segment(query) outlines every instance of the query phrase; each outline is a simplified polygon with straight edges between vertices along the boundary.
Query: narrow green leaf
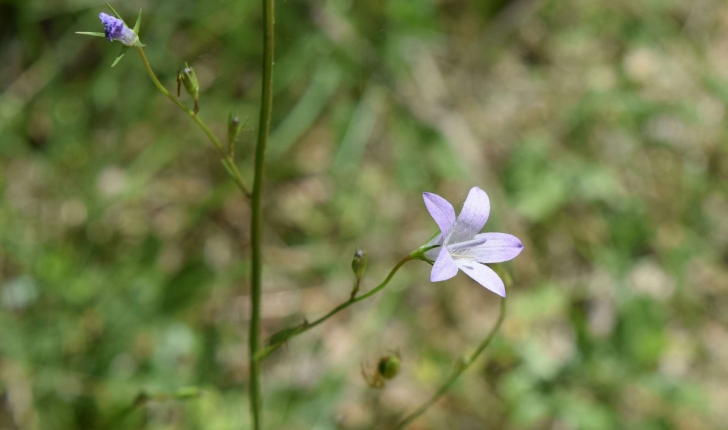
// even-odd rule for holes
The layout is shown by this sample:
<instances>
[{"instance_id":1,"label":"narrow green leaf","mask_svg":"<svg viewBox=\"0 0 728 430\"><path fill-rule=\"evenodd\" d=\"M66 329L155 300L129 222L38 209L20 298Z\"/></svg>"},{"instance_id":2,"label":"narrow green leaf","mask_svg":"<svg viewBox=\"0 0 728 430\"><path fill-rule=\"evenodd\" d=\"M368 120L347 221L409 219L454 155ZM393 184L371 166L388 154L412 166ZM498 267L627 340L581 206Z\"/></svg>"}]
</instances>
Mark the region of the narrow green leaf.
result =
<instances>
[{"instance_id":1,"label":"narrow green leaf","mask_svg":"<svg viewBox=\"0 0 728 430\"><path fill-rule=\"evenodd\" d=\"M284 344L287 340L303 331L308 327L309 323L305 320L304 322L296 326L284 329L274 334L266 343L267 345L261 349L254 355L254 360L259 361L264 359Z\"/></svg>"},{"instance_id":2,"label":"narrow green leaf","mask_svg":"<svg viewBox=\"0 0 728 430\"><path fill-rule=\"evenodd\" d=\"M303 323L296 326L287 328L280 331L271 336L267 343L268 343L268 346L273 346L282 343L286 341L293 336L294 336L302 331L306 328L306 323Z\"/></svg>"},{"instance_id":3,"label":"narrow green leaf","mask_svg":"<svg viewBox=\"0 0 728 430\"><path fill-rule=\"evenodd\" d=\"M114 15L119 19L123 21L123 19L116 10L112 7L110 3L106 2L107 5ZM124 24L126 25L125 21Z\"/></svg>"},{"instance_id":4,"label":"narrow green leaf","mask_svg":"<svg viewBox=\"0 0 728 430\"><path fill-rule=\"evenodd\" d=\"M75 32L76 34L92 36L97 37L105 37L105 35L104 33L96 32Z\"/></svg>"},{"instance_id":5,"label":"narrow green leaf","mask_svg":"<svg viewBox=\"0 0 728 430\"><path fill-rule=\"evenodd\" d=\"M141 9L140 9L137 20L134 26L133 30L135 34L139 35L139 31L141 23L142 11Z\"/></svg>"},{"instance_id":6,"label":"narrow green leaf","mask_svg":"<svg viewBox=\"0 0 728 430\"><path fill-rule=\"evenodd\" d=\"M120 52L113 63L111 67L114 67L121 59L129 48L130 47L123 45Z\"/></svg>"},{"instance_id":7,"label":"narrow green leaf","mask_svg":"<svg viewBox=\"0 0 728 430\"><path fill-rule=\"evenodd\" d=\"M281 346L283 345L283 343L279 343L274 345L268 346L259 350L258 351L254 356L254 360L259 361L260 361L266 358L273 352Z\"/></svg>"}]
</instances>

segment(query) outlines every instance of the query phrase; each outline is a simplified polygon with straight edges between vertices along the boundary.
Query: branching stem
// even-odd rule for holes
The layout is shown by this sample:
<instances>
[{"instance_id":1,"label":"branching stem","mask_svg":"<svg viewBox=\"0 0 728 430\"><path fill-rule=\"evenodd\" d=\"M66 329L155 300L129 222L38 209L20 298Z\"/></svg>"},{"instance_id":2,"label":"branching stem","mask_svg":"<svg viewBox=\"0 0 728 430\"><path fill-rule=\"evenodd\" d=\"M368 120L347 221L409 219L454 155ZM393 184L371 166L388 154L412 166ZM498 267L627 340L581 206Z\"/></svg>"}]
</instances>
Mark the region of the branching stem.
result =
<instances>
[{"instance_id":1,"label":"branching stem","mask_svg":"<svg viewBox=\"0 0 728 430\"><path fill-rule=\"evenodd\" d=\"M358 302L366 299L374 295L386 287L394 276L404 264L417 258L416 254L419 250L410 254L400 261L389 273L383 282L365 294L358 296L353 296L348 300L337 306L323 316L311 322L306 322L299 326L290 328L283 331L284 335L277 338L274 336L267 346L259 352L256 358L262 360L289 340L317 326L343 310Z\"/></svg>"},{"instance_id":2,"label":"branching stem","mask_svg":"<svg viewBox=\"0 0 728 430\"><path fill-rule=\"evenodd\" d=\"M191 117L206 134L221 156L221 160L227 171L239 189L250 199L251 193L246 186L238 169L233 159L225 151L221 143L210 129L197 114L186 106L176 97L165 88L158 79L153 71L142 47L135 46L144 64L148 74L158 90L173 102L181 109Z\"/></svg>"}]
</instances>

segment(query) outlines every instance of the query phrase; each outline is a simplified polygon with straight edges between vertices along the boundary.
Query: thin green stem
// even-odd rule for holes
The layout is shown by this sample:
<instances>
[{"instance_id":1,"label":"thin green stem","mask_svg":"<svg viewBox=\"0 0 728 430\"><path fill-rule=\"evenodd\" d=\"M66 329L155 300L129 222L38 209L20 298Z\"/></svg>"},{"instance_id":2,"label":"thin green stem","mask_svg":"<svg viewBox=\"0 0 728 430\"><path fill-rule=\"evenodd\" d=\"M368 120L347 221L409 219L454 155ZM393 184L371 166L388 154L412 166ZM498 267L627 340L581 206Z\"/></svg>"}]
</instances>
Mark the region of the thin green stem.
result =
<instances>
[{"instance_id":1,"label":"thin green stem","mask_svg":"<svg viewBox=\"0 0 728 430\"><path fill-rule=\"evenodd\" d=\"M406 262L416 259L415 251L404 258L391 270L383 282L368 292L360 296L355 296L337 306L323 316L312 322L306 322L301 325L287 329L281 332L282 336L274 336L267 346L258 353L257 360L262 360L289 340L317 326L343 310L358 302L366 299L374 295L386 287L394 276Z\"/></svg>"},{"instance_id":2,"label":"thin green stem","mask_svg":"<svg viewBox=\"0 0 728 430\"><path fill-rule=\"evenodd\" d=\"M255 157L255 168L251 208L251 276L250 280L251 294L251 318L249 330L249 350L250 368L249 386L250 406L254 430L260 430L262 426L262 399L260 383L260 361L255 358L260 348L260 313L262 298L262 200L266 150L269 136L272 110L272 91L274 56L274 0L262 0L263 14L263 52L261 100L257 143Z\"/></svg>"},{"instance_id":3,"label":"thin green stem","mask_svg":"<svg viewBox=\"0 0 728 430\"><path fill-rule=\"evenodd\" d=\"M473 353L469 356L464 356L459 360L453 373L430 399L404 418L396 427L397 430L405 428L425 412L431 406L445 394L454 383L470 366L487 347L498 332L504 319L506 311L506 297L501 300L500 312L497 321L495 325Z\"/></svg>"},{"instance_id":4,"label":"thin green stem","mask_svg":"<svg viewBox=\"0 0 728 430\"><path fill-rule=\"evenodd\" d=\"M322 323L334 315L357 302L364 300L372 296L386 287L397 272L405 263L413 259L412 255L408 255L393 268L383 282L368 292L360 296L352 298L341 304L322 317L314 321L307 324L305 331L310 329ZM295 334L300 334L300 332Z\"/></svg>"},{"instance_id":5,"label":"thin green stem","mask_svg":"<svg viewBox=\"0 0 728 430\"><path fill-rule=\"evenodd\" d=\"M206 134L219 153L223 164L231 177L238 187L249 199L252 195L246 186L238 169L232 158L225 151L221 143L210 129L198 115L192 110L187 107L176 97L165 88L158 79L153 71L142 47L135 46L144 64L148 74L158 90L173 102L181 109L191 117Z\"/></svg>"}]
</instances>

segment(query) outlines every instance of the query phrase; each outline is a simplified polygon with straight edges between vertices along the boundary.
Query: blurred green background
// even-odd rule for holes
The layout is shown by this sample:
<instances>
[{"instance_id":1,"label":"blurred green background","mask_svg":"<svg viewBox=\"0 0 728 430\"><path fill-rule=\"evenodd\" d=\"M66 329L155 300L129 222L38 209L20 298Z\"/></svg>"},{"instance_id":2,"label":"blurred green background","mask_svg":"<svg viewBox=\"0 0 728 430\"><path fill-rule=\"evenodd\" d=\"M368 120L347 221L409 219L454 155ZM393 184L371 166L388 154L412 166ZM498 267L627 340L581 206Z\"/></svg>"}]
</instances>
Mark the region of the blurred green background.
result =
<instances>
[{"instance_id":1,"label":"blurred green background","mask_svg":"<svg viewBox=\"0 0 728 430\"><path fill-rule=\"evenodd\" d=\"M489 192L493 210L485 231L511 232L523 240L526 251L505 266L515 280L508 290L510 308L500 335L477 363L412 429L720 429L728 422L728 132L728 3L717 0L284 0L278 0L273 132L267 173L264 320L265 334L321 315L350 295L350 260L357 245L368 250L370 262L363 289L376 285L399 259L437 231L422 202L421 191L437 192L459 208L469 188L476 185ZM246 336L248 321L248 205L226 175L203 133L151 84L134 50L112 69L120 44L74 35L74 31L102 31L97 13L107 11L100 0L1 0L0 15L0 429L248 429ZM444 283L430 284L427 263L408 263L384 292L290 342L264 363L265 427L273 429L383 429L431 395L459 357L482 340L495 321L500 300L462 274ZM261 9L258 1L116 1L115 7L130 22L144 8L141 36L154 69L168 88L174 88L176 68L186 60L196 69L202 85L201 116L223 138L230 110L249 121L237 145L237 162L249 182L260 87ZM403 357L402 373L382 390L369 389L359 371L393 350ZM164 398L191 386L202 394L189 398ZM139 392L160 396L134 408Z\"/></svg>"}]
</instances>

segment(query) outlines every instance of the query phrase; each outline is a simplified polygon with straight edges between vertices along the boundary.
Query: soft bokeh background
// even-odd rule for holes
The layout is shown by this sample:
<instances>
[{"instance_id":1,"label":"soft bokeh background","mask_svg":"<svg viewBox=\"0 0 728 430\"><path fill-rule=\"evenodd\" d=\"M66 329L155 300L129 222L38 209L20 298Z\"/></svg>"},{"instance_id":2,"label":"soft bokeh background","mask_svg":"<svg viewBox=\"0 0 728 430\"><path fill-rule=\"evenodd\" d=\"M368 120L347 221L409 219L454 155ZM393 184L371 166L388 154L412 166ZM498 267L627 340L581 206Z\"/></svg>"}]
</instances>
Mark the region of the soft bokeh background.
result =
<instances>
[{"instance_id":1,"label":"soft bokeh background","mask_svg":"<svg viewBox=\"0 0 728 430\"><path fill-rule=\"evenodd\" d=\"M459 208L469 188L477 184L490 194L493 210L485 230L509 232L523 239L526 251L504 267L512 274L508 314L500 336L448 395L413 425L412 429L719 429L728 421L728 128L728 4L718 0L306 0L278 0L274 121L265 200L266 225L264 330L267 334L318 316L348 297L352 282L350 263L356 245L369 250L370 266L363 288L375 286L401 257L424 242L437 229L422 204L421 191L438 192ZM102 2L86 0L3 0L0 9L0 429L248 429L246 382L248 204L230 182L202 132L151 84L133 50L112 70L119 45L75 35L73 31L99 31ZM493 325L500 300L462 274L449 282L430 284L427 263L409 263L384 292L294 340L264 363L267 429L381 429L431 395L459 357L479 342ZM260 6L257 1L135 1L114 4L130 23L143 7L142 39L154 68L169 89L175 86L175 69L186 60L196 68L202 87L202 116L222 138L230 110L249 120L236 148L240 170L250 179L260 81ZM393 350L403 355L402 373L382 390L368 388L359 369ZM141 391L170 399L156 398L134 409L133 402Z\"/></svg>"}]
</instances>

